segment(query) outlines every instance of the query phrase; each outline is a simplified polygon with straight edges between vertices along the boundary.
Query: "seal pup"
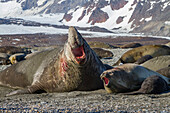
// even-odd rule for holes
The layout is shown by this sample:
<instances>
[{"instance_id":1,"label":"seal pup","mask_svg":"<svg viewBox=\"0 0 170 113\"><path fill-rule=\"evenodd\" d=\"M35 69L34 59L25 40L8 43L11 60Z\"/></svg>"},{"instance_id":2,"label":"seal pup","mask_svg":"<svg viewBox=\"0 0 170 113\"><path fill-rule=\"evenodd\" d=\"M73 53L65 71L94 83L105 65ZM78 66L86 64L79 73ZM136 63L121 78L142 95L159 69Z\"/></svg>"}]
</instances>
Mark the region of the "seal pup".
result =
<instances>
[{"instance_id":1,"label":"seal pup","mask_svg":"<svg viewBox=\"0 0 170 113\"><path fill-rule=\"evenodd\" d=\"M135 48L134 48L124 53L121 57L113 66L119 65L121 63L133 63L135 62L142 57L146 55L152 55L150 56L155 57L165 55L170 55L170 47L163 45L146 45L144 46L139 47Z\"/></svg>"},{"instance_id":2,"label":"seal pup","mask_svg":"<svg viewBox=\"0 0 170 113\"><path fill-rule=\"evenodd\" d=\"M89 46L78 31L73 27L69 27L68 39L64 46L64 48L58 48L42 52L33 56L29 59L15 64L1 72L0 73L0 85L7 86L13 88L19 88L19 89L8 94L6 95L8 96L18 94L29 94L41 90L48 92L65 92L78 90L81 91L87 91L99 89L104 88L103 85L101 78L100 80L100 75L104 70L105 72L105 67L95 53Z\"/></svg>"},{"instance_id":3,"label":"seal pup","mask_svg":"<svg viewBox=\"0 0 170 113\"><path fill-rule=\"evenodd\" d=\"M161 56L153 58L141 64L141 66L145 67L154 71L156 71L169 66L170 64L170 55L163 55L165 56Z\"/></svg>"},{"instance_id":4,"label":"seal pup","mask_svg":"<svg viewBox=\"0 0 170 113\"><path fill-rule=\"evenodd\" d=\"M145 79L141 86L141 88L137 91L127 93L123 93L126 94L130 95L139 94L158 94L163 93L169 90L170 89L166 81L159 76L155 75L151 76Z\"/></svg>"},{"instance_id":5,"label":"seal pup","mask_svg":"<svg viewBox=\"0 0 170 113\"><path fill-rule=\"evenodd\" d=\"M143 81L150 76L155 75L162 77L169 85L170 83L169 78L166 77L158 73L141 66L140 66L136 64L132 64L128 63L116 67L112 69L104 71L101 75L101 79L103 80L105 89L108 93L120 93L134 91L139 89Z\"/></svg>"}]
</instances>

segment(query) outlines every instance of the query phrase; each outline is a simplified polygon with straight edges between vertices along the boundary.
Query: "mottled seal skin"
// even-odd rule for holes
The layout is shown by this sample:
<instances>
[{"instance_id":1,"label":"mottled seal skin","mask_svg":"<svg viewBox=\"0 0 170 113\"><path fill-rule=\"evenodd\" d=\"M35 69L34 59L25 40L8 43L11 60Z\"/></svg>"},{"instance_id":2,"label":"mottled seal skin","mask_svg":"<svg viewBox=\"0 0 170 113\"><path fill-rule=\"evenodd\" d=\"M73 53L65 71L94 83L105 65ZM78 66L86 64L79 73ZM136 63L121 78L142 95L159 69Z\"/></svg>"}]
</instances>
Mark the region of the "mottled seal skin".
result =
<instances>
[{"instance_id":1,"label":"mottled seal skin","mask_svg":"<svg viewBox=\"0 0 170 113\"><path fill-rule=\"evenodd\" d=\"M114 65L119 65L121 63L133 63L135 62L142 57L146 55L152 55L150 56L155 57L165 55L170 55L170 47L163 45L145 45L147 46L136 47L138 48L133 48L133 49L128 51L122 55L122 57L113 65L116 66Z\"/></svg>"},{"instance_id":2,"label":"mottled seal skin","mask_svg":"<svg viewBox=\"0 0 170 113\"><path fill-rule=\"evenodd\" d=\"M95 52L99 57L100 58L104 58L113 57L113 53L111 51L105 50L101 48L92 48L94 52L95 50Z\"/></svg>"},{"instance_id":3,"label":"mottled seal skin","mask_svg":"<svg viewBox=\"0 0 170 113\"><path fill-rule=\"evenodd\" d=\"M63 48L58 47L58 48L41 52L40 53L33 56L27 60L25 60L13 65L0 73L0 84L4 86L8 86L14 88L21 88L17 90L6 95L8 96L18 94L33 93L40 90L43 90L47 92L65 92L78 90L81 91L95 90L98 89L103 88L103 84L101 79L100 78L100 74L105 70L105 66L103 64L92 49L91 49L87 43L82 37L80 33L73 27L69 27L68 39Z\"/></svg>"},{"instance_id":4,"label":"mottled seal skin","mask_svg":"<svg viewBox=\"0 0 170 113\"><path fill-rule=\"evenodd\" d=\"M142 57L135 62L135 64L141 64L153 58L151 55L146 55Z\"/></svg>"},{"instance_id":5,"label":"mottled seal skin","mask_svg":"<svg viewBox=\"0 0 170 113\"><path fill-rule=\"evenodd\" d=\"M152 76L151 76L145 79L141 86L141 88L137 91L126 93L125 94L133 95L138 94L158 94L163 93L169 90L170 89L166 81L159 76L155 75L154 75Z\"/></svg>"},{"instance_id":6,"label":"mottled seal skin","mask_svg":"<svg viewBox=\"0 0 170 113\"><path fill-rule=\"evenodd\" d=\"M170 55L163 55L165 56L161 56L153 58L141 64L141 66L145 67L154 71L156 71L169 66L170 64Z\"/></svg>"},{"instance_id":7,"label":"mottled seal skin","mask_svg":"<svg viewBox=\"0 0 170 113\"><path fill-rule=\"evenodd\" d=\"M166 67L161 69L160 69L155 72L157 72L169 78L170 78L170 67Z\"/></svg>"},{"instance_id":8,"label":"mottled seal skin","mask_svg":"<svg viewBox=\"0 0 170 113\"><path fill-rule=\"evenodd\" d=\"M101 79L103 80L105 89L108 93L120 93L134 91L139 89L144 80L150 76L156 75L162 77L169 85L170 83L169 78L166 77L158 73L141 66L140 66L136 64L132 64L128 63L116 67L112 69L104 71L101 75Z\"/></svg>"}]
</instances>

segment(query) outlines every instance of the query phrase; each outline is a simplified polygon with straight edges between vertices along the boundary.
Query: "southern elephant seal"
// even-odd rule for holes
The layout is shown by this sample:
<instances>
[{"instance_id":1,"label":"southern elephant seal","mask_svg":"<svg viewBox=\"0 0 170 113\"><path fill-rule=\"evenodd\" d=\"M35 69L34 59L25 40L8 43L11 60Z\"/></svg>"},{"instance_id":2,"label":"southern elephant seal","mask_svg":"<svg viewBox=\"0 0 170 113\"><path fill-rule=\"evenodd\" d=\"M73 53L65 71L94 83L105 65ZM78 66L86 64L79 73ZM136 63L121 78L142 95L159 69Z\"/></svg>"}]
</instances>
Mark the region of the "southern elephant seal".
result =
<instances>
[{"instance_id":1,"label":"southern elephant seal","mask_svg":"<svg viewBox=\"0 0 170 113\"><path fill-rule=\"evenodd\" d=\"M170 78L170 66L168 67L167 67L160 69L155 72L157 72L169 78Z\"/></svg>"},{"instance_id":2,"label":"southern elephant seal","mask_svg":"<svg viewBox=\"0 0 170 113\"><path fill-rule=\"evenodd\" d=\"M136 64L132 64L128 63L116 67L112 69L104 71L101 75L101 79L103 80L105 89L108 93L120 93L134 91L139 89L142 83L146 78L150 76L155 75L162 77L169 85L170 83L169 78L166 77L158 73L141 66L140 66Z\"/></svg>"},{"instance_id":3,"label":"southern elephant seal","mask_svg":"<svg viewBox=\"0 0 170 113\"><path fill-rule=\"evenodd\" d=\"M135 62L142 57L146 55L152 55L150 56L155 57L165 55L170 55L170 47L163 45L145 45L147 46L143 46L135 48L132 49L123 54L119 60L114 64L115 65L113 66L118 65L121 63L133 63Z\"/></svg>"},{"instance_id":4,"label":"southern elephant seal","mask_svg":"<svg viewBox=\"0 0 170 113\"><path fill-rule=\"evenodd\" d=\"M134 43L130 43L120 46L120 48L125 48L123 49L128 48L134 48L142 46L140 43L136 43L132 42Z\"/></svg>"},{"instance_id":5,"label":"southern elephant seal","mask_svg":"<svg viewBox=\"0 0 170 113\"><path fill-rule=\"evenodd\" d=\"M9 57L9 61L10 60L12 64L18 63L20 61L25 60L25 58L26 54L24 53L17 53L12 55Z\"/></svg>"},{"instance_id":6,"label":"southern elephant seal","mask_svg":"<svg viewBox=\"0 0 170 113\"><path fill-rule=\"evenodd\" d=\"M0 49L0 53L12 54L19 53L28 53L28 51L25 51L23 48L11 46L1 46Z\"/></svg>"},{"instance_id":7,"label":"southern elephant seal","mask_svg":"<svg viewBox=\"0 0 170 113\"><path fill-rule=\"evenodd\" d=\"M113 53L111 51L102 49L103 48L92 48L94 52L95 50L95 52L99 57L100 58L106 58L113 57Z\"/></svg>"},{"instance_id":8,"label":"southern elephant seal","mask_svg":"<svg viewBox=\"0 0 170 113\"><path fill-rule=\"evenodd\" d=\"M163 68L168 67L170 64L170 55L163 55L165 56L161 56L153 58L147 61L142 64L140 65L144 67L145 67L154 71L156 71Z\"/></svg>"},{"instance_id":9,"label":"southern elephant seal","mask_svg":"<svg viewBox=\"0 0 170 113\"><path fill-rule=\"evenodd\" d=\"M73 27L69 27L68 39L63 48L60 47L55 49L45 51L35 55L28 59L13 65L10 67L1 72L0 73L0 85L7 86L13 88L19 88L19 89L6 95L8 96L18 94L33 93L40 90L43 90L47 92L65 92L78 90L81 91L95 90L97 89L104 88L102 80L100 79L100 75L104 70L105 72L105 67L95 53L89 46L86 41L82 38L81 34Z\"/></svg>"},{"instance_id":10,"label":"southern elephant seal","mask_svg":"<svg viewBox=\"0 0 170 113\"><path fill-rule=\"evenodd\" d=\"M153 58L151 55L146 55L138 59L135 63L136 64L141 64Z\"/></svg>"},{"instance_id":11,"label":"southern elephant seal","mask_svg":"<svg viewBox=\"0 0 170 113\"><path fill-rule=\"evenodd\" d=\"M145 79L141 86L141 88L137 91L130 92L128 93L124 93L127 94L133 95L136 94L158 94L168 91L170 89L166 81L159 76L154 75L152 76L151 76Z\"/></svg>"}]
</instances>

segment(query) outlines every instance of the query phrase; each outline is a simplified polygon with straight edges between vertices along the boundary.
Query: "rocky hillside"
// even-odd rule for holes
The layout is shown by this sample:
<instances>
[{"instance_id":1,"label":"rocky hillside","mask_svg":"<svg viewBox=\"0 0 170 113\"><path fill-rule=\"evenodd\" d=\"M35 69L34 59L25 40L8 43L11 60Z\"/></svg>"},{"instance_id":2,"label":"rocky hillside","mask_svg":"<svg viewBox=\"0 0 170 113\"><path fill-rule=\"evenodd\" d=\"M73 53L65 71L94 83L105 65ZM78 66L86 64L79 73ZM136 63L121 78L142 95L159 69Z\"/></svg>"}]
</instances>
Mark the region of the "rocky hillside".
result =
<instances>
[{"instance_id":1,"label":"rocky hillside","mask_svg":"<svg viewBox=\"0 0 170 113\"><path fill-rule=\"evenodd\" d=\"M82 27L87 27L96 26L108 29L108 30L120 32L125 32L142 33L155 35L170 36L170 0L0 0L0 8L2 11L0 17L16 17L22 15L26 15L49 14L53 14L64 13L63 19L59 21L65 25L72 25Z\"/></svg>"}]
</instances>

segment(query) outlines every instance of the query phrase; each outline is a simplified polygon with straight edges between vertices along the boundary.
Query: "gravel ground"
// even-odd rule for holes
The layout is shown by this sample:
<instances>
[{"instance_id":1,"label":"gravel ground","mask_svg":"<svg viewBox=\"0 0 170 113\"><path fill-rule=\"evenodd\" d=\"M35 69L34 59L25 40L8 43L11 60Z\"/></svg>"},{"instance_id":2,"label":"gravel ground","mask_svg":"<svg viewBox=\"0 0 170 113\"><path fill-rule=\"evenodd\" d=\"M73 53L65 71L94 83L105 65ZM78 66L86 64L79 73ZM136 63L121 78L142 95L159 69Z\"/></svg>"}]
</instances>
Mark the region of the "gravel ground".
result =
<instances>
[{"instance_id":1,"label":"gravel ground","mask_svg":"<svg viewBox=\"0 0 170 113\"><path fill-rule=\"evenodd\" d=\"M32 94L18 95L9 97L5 97L6 94L14 90L15 89L11 89L4 87L0 87L0 112L118 112L122 113L127 112L159 112L166 113L170 112L170 92L158 95L134 95L112 94L108 94L104 89L93 91L84 92L82 91L77 91L61 93L52 93ZM114 54L114 55L113 59L103 59L101 60L105 63L112 64L118 60L122 54L128 50L129 49L113 49L111 50ZM2 66L0 66L0 69L2 69ZM3 68L5 67L4 65Z\"/></svg>"}]
</instances>

